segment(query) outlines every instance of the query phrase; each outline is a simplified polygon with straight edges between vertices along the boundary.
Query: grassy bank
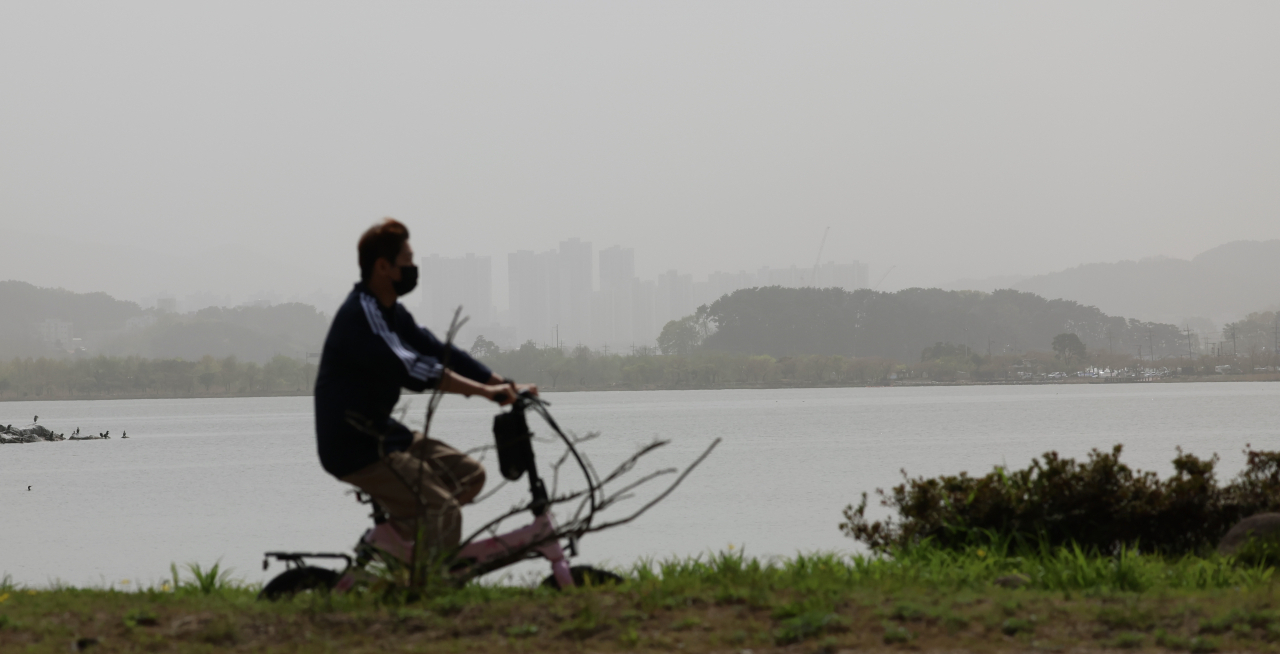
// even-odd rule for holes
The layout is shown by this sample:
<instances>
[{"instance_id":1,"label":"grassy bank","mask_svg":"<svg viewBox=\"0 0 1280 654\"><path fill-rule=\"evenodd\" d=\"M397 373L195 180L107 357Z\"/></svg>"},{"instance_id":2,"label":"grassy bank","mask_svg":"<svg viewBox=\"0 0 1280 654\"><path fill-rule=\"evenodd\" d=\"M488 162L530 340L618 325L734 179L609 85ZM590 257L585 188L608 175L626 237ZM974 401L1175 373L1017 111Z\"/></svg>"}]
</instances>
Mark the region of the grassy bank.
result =
<instances>
[{"instance_id":1,"label":"grassy bank","mask_svg":"<svg viewBox=\"0 0 1280 654\"><path fill-rule=\"evenodd\" d=\"M28 589L6 584L0 591L0 651L64 652L79 647L102 651L468 651L775 651L811 652L850 649L970 650L974 651L1139 648L1200 652L1280 649L1280 626L1271 568L1237 566L1231 559L1190 557L1173 560L1124 553L1115 557L1091 556L1070 548L1019 555L976 547L958 554L921 547L892 557L807 556L768 561L745 558L731 551L708 557L634 565L621 585L560 593L543 589L475 585L413 601L384 593L339 596L307 596L275 604L256 601L256 588L192 577L137 592L91 589Z\"/></svg>"}]
</instances>

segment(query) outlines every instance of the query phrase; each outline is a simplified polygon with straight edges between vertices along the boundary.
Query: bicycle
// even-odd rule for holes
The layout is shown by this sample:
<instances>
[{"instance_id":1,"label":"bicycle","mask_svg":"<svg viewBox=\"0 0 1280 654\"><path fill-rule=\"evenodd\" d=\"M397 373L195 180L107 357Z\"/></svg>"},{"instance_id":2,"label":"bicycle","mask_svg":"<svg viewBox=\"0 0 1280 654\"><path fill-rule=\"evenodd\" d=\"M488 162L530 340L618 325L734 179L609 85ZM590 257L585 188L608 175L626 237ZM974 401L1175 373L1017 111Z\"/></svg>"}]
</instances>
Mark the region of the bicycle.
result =
<instances>
[{"instance_id":1,"label":"bicycle","mask_svg":"<svg viewBox=\"0 0 1280 654\"><path fill-rule=\"evenodd\" d=\"M621 582L621 576L589 566L569 566L568 557L577 555L577 539L587 532L628 522L658 501L653 501L630 518L593 529L592 520L596 512L619 498L597 498L599 488L626 472L642 455L667 443L660 440L638 452L601 483L576 449L574 441L564 435L547 410L548 402L526 392L519 395L509 411L495 416L494 435L501 473L509 482L528 475L531 502L481 528L476 534L525 509L534 515L531 524L481 540L467 539L445 562L448 577L460 585L476 577L530 558L544 558L550 563L551 573L541 585L559 589ZM285 563L287 570L266 583L259 597L271 601L310 591L349 592L361 583L377 578L367 568L376 562L391 570L412 565L414 543L402 537L391 525L383 508L363 492L355 491L358 502L371 504L374 527L367 529L356 543L353 556L345 553L265 552L263 564L264 572L272 559ZM540 414L565 443L588 481L588 491L551 499L537 469L525 412L529 408ZM552 504L580 499L590 510L583 519L576 516L568 530L559 529L549 510ZM341 559L346 563L342 571L308 564L307 559ZM710 452L711 447L686 471L685 476ZM657 473L623 490L629 490L661 473ZM659 500L678 485L678 479Z\"/></svg>"}]
</instances>

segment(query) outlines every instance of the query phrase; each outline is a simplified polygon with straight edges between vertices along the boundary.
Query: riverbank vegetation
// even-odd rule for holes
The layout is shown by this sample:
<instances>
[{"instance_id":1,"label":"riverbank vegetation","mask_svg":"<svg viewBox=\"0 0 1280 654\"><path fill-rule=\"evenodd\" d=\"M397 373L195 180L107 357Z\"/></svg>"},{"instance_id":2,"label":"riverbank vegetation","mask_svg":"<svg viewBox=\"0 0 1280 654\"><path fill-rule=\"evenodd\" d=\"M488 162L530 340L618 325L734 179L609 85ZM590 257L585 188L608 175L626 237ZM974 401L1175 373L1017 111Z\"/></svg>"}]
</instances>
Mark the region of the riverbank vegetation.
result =
<instances>
[{"instance_id":1,"label":"riverbank vegetation","mask_svg":"<svg viewBox=\"0 0 1280 654\"><path fill-rule=\"evenodd\" d=\"M1199 356L1189 368L1185 358L1151 361L1120 353L1092 352L1083 357L1046 351L986 355L952 343L936 343L915 354L919 360L905 362L883 357L854 358L837 355L774 356L696 349L688 354L663 354L653 349L626 353L607 353L582 347L567 349L526 344L516 349L500 350L481 336L473 345L473 352L495 369L520 381L536 382L547 390L624 390L647 389L815 387L873 385L915 385L945 383L1024 383L1102 381L1101 370L1115 379L1214 380L1249 380L1280 379L1280 373L1273 369L1261 369L1250 375L1232 373L1230 363L1235 362L1239 372L1249 361L1225 356Z\"/></svg>"},{"instance_id":2,"label":"riverbank vegetation","mask_svg":"<svg viewBox=\"0 0 1280 654\"><path fill-rule=\"evenodd\" d=\"M1091 353L1086 361L1068 360L1049 351L986 356L954 344L939 343L924 349L918 361L906 363L879 357L856 358L813 355L780 357L699 350L687 355L662 354L653 349L621 354L580 348L566 349L529 344L510 350L498 350L481 338L476 340L477 355L496 370L522 382L536 382L547 390L633 390L914 385L944 383L1002 383L1085 382L1099 379L1077 377L1075 373L1093 368L1126 371L1130 379L1148 377L1156 364L1166 380L1280 380L1280 372L1264 369L1248 375L1216 370L1235 361L1240 369L1248 360L1207 356L1186 372L1176 361L1150 363L1122 354ZM315 378L317 363L279 355L265 364L207 356L195 361L135 357L35 358L0 360L0 400L37 400L246 396L310 394Z\"/></svg>"},{"instance_id":3,"label":"riverbank vegetation","mask_svg":"<svg viewBox=\"0 0 1280 654\"><path fill-rule=\"evenodd\" d=\"M193 362L180 359L148 359L140 357L45 358L0 360L0 399L36 400L176 397L293 394L309 394L316 372L316 364L280 355L263 364L242 362L232 355L218 360L209 355Z\"/></svg>"},{"instance_id":4,"label":"riverbank vegetation","mask_svg":"<svg viewBox=\"0 0 1280 654\"><path fill-rule=\"evenodd\" d=\"M1163 479L1155 472L1135 470L1120 461L1122 449L1118 444L1109 452L1093 450L1083 463L1048 452L1021 470L999 466L984 476L972 477L964 472L932 478L908 478L888 492L879 490L880 503L897 514L879 521L866 518L867 496L864 492L859 506L846 506L841 531L878 552L925 543L945 549L961 549L996 537L1036 548L1078 546L1087 550L1114 553L1127 549L1173 555L1205 554L1212 551L1227 532L1240 521L1256 514L1280 511L1280 452L1247 449L1245 468L1226 484L1219 484L1215 472L1218 456L1204 459L1180 450L1172 462L1173 474ZM1265 551L1253 557L1271 558Z\"/></svg>"},{"instance_id":5,"label":"riverbank vegetation","mask_svg":"<svg viewBox=\"0 0 1280 654\"><path fill-rule=\"evenodd\" d=\"M980 651L1081 648L1149 648L1198 652L1278 649L1280 616L1273 590L1273 569L1215 556L1167 558L1125 550L1106 556L1067 546L1037 551L1010 550L997 543L948 550L926 544L881 555L847 556L828 554L761 560L732 551L690 559L640 563L625 571L623 584L562 592L519 586L474 584L460 590L442 590L412 599L400 594L308 595L273 604L256 600L256 587L238 584L207 570L140 590L52 588L30 589L8 584L0 586L0 651L62 652L95 647L95 651L451 651L775 651L817 652L846 649L957 650Z\"/></svg>"}]
</instances>

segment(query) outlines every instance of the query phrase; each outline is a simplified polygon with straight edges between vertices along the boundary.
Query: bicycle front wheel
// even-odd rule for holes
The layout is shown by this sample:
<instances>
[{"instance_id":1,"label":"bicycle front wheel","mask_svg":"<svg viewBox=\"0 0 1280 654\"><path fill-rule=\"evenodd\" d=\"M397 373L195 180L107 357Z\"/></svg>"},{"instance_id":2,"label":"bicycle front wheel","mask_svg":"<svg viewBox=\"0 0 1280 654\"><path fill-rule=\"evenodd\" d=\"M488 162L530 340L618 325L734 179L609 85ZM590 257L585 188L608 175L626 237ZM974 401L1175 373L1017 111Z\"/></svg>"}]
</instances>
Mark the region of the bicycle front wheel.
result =
<instances>
[{"instance_id":1,"label":"bicycle front wheel","mask_svg":"<svg viewBox=\"0 0 1280 654\"><path fill-rule=\"evenodd\" d=\"M614 573L589 566L572 566L569 571L576 587L611 585L623 582L623 578ZM560 589L560 585L554 574L550 575L542 582L542 586L547 588Z\"/></svg>"}]
</instances>

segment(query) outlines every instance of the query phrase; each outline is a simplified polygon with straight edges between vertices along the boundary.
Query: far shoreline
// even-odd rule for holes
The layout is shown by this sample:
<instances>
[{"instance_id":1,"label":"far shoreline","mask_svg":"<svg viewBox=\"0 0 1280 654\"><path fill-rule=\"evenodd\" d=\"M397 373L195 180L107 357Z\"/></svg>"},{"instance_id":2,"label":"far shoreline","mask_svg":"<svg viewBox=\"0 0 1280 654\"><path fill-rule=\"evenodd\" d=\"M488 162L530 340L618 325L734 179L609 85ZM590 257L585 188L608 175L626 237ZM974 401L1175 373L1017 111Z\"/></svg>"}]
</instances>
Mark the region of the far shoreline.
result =
<instances>
[{"instance_id":1,"label":"far shoreline","mask_svg":"<svg viewBox=\"0 0 1280 654\"><path fill-rule=\"evenodd\" d=\"M665 386L650 385L640 386L621 384L614 386L572 386L556 388L541 387L541 391L560 393L599 392L740 390L816 389L835 388L885 388L894 387L915 388L971 386L1051 386L1074 385L1123 385L1246 382L1280 382L1280 373L1252 375L1226 375L1174 376L1167 378L1140 379L1104 378L1074 378L1050 380L969 380L937 381L916 379L850 383L790 383L784 382ZM81 395L50 397L0 397L0 403L17 402L47 402L70 401L229 399L235 398L310 397L314 394L310 391L247 393L139 394Z\"/></svg>"}]
</instances>

